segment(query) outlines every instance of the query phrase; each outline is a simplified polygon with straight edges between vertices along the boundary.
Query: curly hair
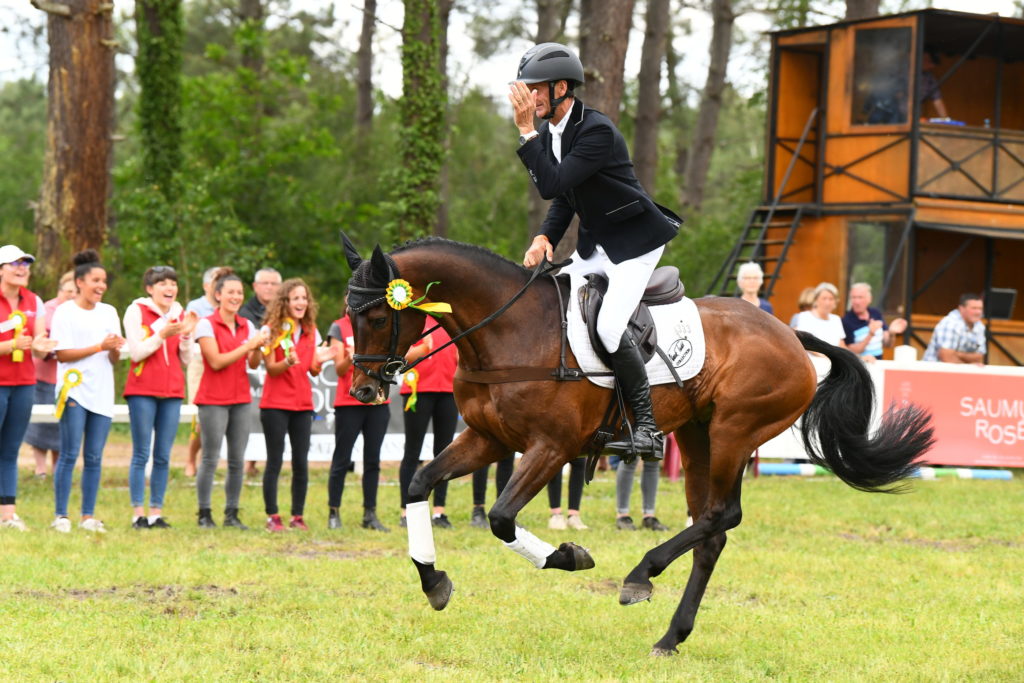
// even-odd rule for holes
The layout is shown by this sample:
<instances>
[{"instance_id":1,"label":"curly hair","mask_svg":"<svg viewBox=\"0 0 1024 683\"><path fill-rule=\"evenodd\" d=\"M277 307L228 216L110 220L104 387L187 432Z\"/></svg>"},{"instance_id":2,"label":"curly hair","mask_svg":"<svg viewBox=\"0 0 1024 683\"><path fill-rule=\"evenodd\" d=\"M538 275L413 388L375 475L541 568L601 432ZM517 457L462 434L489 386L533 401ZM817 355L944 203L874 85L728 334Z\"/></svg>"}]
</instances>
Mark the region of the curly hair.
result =
<instances>
[{"instance_id":1,"label":"curly hair","mask_svg":"<svg viewBox=\"0 0 1024 683\"><path fill-rule=\"evenodd\" d=\"M316 318L318 307L311 290L302 278L290 278L282 283L275 298L271 300L267 307L264 322L270 330L271 338L276 338L281 332L283 322L288 316L288 304L290 293L298 287L303 287L306 291L308 299L308 304L305 314L301 320L296 321L300 326L304 334L312 334L316 327Z\"/></svg>"}]
</instances>

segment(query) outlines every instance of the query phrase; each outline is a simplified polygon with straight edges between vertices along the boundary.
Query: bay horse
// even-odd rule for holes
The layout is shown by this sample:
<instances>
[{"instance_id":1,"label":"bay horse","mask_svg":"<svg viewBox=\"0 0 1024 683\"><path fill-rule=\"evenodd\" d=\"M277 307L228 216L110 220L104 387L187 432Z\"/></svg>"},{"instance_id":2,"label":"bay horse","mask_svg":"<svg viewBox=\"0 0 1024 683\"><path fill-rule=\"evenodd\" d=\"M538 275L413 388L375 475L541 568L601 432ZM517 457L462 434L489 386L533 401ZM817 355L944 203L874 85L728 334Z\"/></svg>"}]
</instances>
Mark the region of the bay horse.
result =
<instances>
[{"instance_id":1,"label":"bay horse","mask_svg":"<svg viewBox=\"0 0 1024 683\"><path fill-rule=\"evenodd\" d=\"M426 310L440 302L450 304L451 312L440 316L438 322L457 343L460 361L453 392L467 427L439 456L420 469L410 484L407 512L410 552L424 592L433 608L441 611L449 601L453 582L437 568L427 497L437 483L465 475L516 452L523 453L519 466L487 515L493 535L539 567L575 571L595 566L586 549L568 542L554 548L516 524L517 514L566 463L580 456L601 422L612 393L587 381L554 381L549 372L559 366L562 353L560 299L552 277L539 278L529 287L530 271L482 248L432 237L406 244L386 255L377 245L371 258L364 261L346 237L346 255L353 272L348 294L356 368L350 394L366 404L384 399L395 376L404 370L403 354L423 334ZM652 395L658 428L677 435L685 478L685 494L694 524L646 554L623 582L619 600L624 606L651 598L652 580L683 554L693 549L693 566L683 596L664 636L653 646L652 655L672 654L691 632L699 604L726 540L726 532L741 522L740 492L745 467L753 450L794 424L802 414L803 441L812 460L830 469L848 485L864 491L892 491L917 468L915 462L932 444L931 416L914 405L888 409L873 437L868 432L874 397L871 378L855 354L793 329L739 298L705 297L696 301L708 345L703 369L681 388L675 384L653 386ZM819 386L807 351L825 355L832 369ZM479 381L487 373L497 376L522 370L530 380ZM488 318L487 325L458 336ZM517 292L522 297L506 306Z\"/></svg>"}]
</instances>

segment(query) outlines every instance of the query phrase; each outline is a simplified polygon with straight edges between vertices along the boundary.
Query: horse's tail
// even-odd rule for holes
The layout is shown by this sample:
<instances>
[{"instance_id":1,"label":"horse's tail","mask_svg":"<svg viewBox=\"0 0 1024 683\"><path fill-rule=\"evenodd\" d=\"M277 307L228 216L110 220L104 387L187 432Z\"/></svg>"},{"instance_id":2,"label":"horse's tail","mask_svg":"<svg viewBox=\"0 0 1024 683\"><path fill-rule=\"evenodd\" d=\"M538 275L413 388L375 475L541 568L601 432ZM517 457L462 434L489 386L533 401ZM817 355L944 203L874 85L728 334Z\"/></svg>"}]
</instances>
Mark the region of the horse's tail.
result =
<instances>
[{"instance_id":1,"label":"horse's tail","mask_svg":"<svg viewBox=\"0 0 1024 683\"><path fill-rule=\"evenodd\" d=\"M831 361L831 370L819 386L810 406L803 416L802 438L811 461L828 469L853 488L870 492L899 492L903 488L890 486L912 475L920 463L914 462L934 444L930 413L916 405L890 406L883 416L877 433L872 437L867 433L874 404L873 382L862 362L850 351L823 341L798 330L797 335L804 349L825 355Z\"/></svg>"}]
</instances>

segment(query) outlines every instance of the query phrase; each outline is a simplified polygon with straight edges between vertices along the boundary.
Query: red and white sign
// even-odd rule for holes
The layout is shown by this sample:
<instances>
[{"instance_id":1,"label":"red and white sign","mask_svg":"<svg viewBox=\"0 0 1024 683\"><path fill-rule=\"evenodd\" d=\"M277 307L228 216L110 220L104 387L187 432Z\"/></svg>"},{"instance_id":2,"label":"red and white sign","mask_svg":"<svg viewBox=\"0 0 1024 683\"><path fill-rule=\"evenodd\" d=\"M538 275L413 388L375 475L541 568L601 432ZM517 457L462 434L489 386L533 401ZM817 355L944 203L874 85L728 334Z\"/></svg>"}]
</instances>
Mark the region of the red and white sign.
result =
<instances>
[{"instance_id":1,"label":"red and white sign","mask_svg":"<svg viewBox=\"0 0 1024 683\"><path fill-rule=\"evenodd\" d=\"M946 364L915 364L916 370L898 368L886 363L881 407L908 402L916 403L932 412L936 444L924 458L932 463L943 465L996 467L1024 467L1024 376L1017 374L997 374L967 367L962 371L954 371Z\"/></svg>"}]
</instances>

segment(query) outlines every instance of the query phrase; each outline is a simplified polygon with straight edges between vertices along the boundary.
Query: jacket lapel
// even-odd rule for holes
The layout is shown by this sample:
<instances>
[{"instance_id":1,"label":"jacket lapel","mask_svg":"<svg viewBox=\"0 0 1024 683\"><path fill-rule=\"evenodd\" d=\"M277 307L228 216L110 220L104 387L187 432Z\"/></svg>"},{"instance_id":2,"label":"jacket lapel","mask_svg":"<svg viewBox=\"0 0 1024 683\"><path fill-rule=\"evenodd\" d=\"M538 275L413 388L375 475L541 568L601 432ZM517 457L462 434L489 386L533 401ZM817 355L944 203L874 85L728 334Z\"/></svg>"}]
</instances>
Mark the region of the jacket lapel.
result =
<instances>
[{"instance_id":1,"label":"jacket lapel","mask_svg":"<svg viewBox=\"0 0 1024 683\"><path fill-rule=\"evenodd\" d=\"M575 99L573 106L569 113L569 119L563 132L561 139L561 155L563 159L568 155L570 149L578 128L583 119L584 105L581 99Z\"/></svg>"}]
</instances>

